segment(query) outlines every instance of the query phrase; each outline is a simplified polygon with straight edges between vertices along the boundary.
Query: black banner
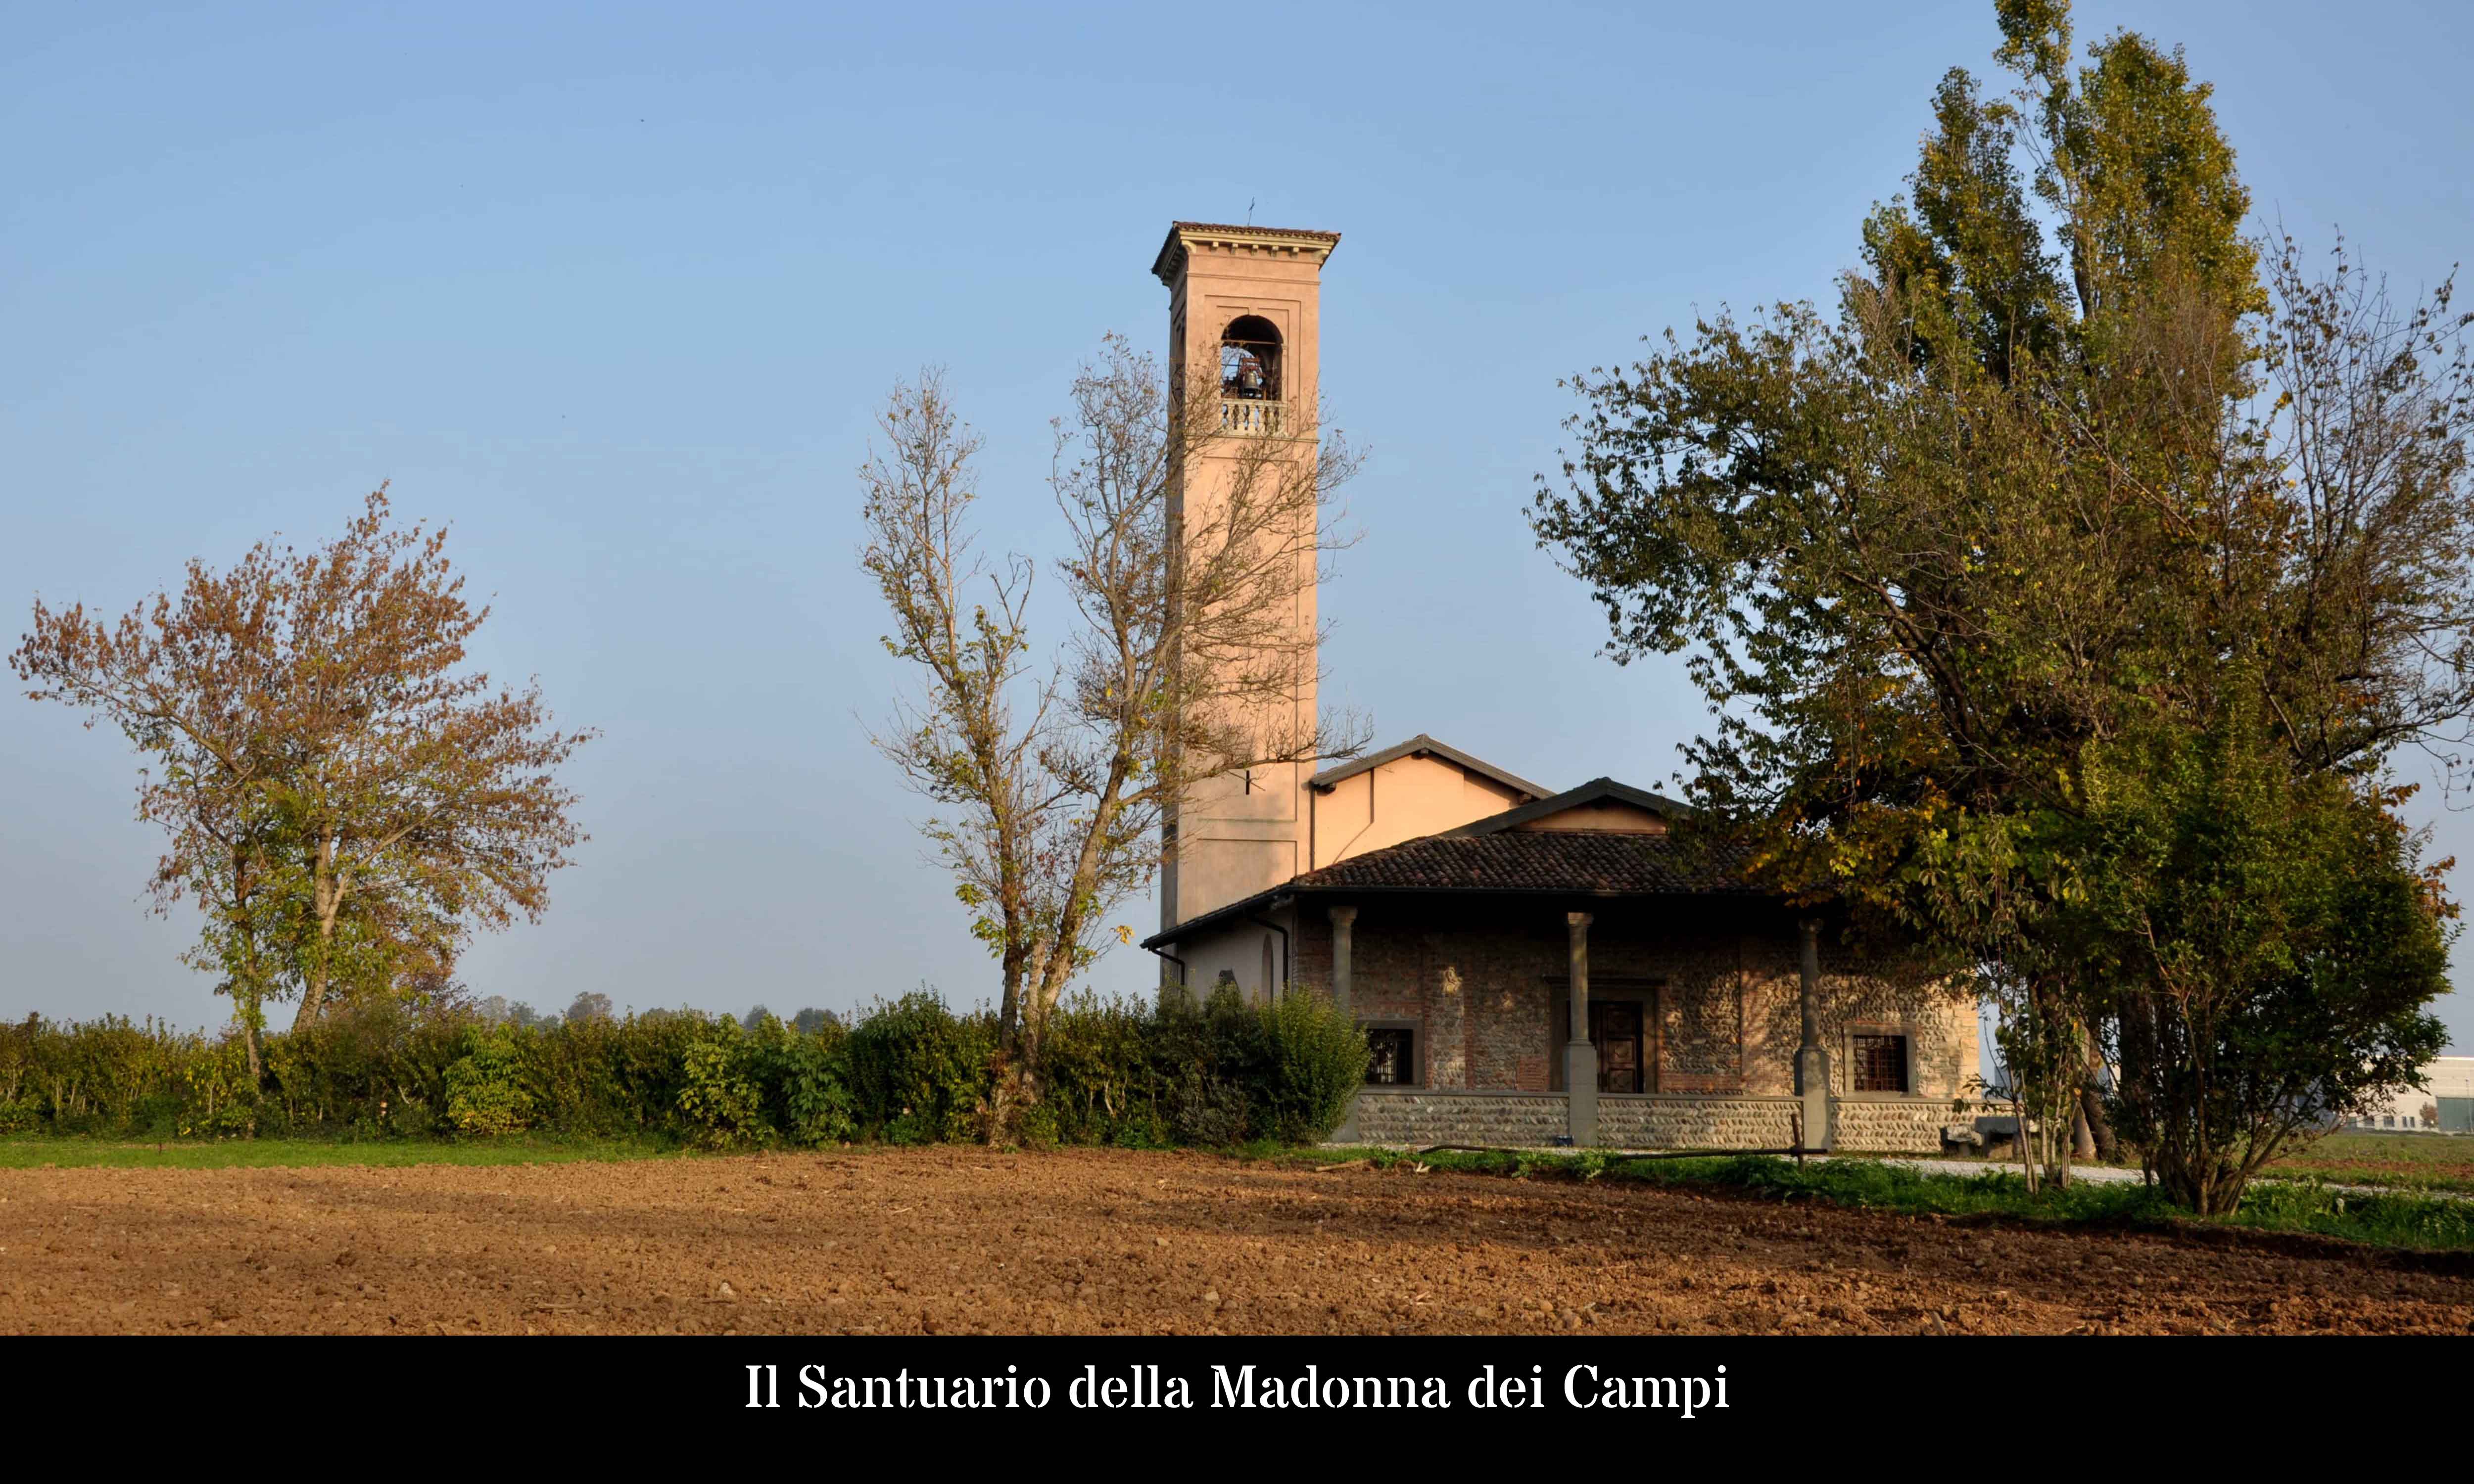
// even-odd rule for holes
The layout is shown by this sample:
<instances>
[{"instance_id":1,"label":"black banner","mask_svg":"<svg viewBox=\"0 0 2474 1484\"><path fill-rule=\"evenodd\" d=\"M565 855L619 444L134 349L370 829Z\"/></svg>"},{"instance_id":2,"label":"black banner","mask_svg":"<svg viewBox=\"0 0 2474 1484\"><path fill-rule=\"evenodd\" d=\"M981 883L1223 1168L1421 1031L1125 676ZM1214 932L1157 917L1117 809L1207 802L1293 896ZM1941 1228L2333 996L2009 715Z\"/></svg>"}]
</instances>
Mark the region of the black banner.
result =
<instances>
[{"instance_id":1,"label":"black banner","mask_svg":"<svg viewBox=\"0 0 2474 1484\"><path fill-rule=\"evenodd\" d=\"M1208 1459L1330 1425L1361 1437L1370 1423L1429 1453L1475 1426L1587 1417L1668 1433L1784 1439L1832 1425L1984 1403L2021 1374L2069 1374L2061 1355L2022 1356L2017 1346L2072 1344L2067 1338L1529 1336L1462 1337L599 1337L226 1338L215 1368L270 1378L295 1375L387 1376L399 1400L442 1406L454 1422L592 1419L516 1443L568 1459L607 1454L636 1461L723 1438L881 1439L902 1448L1040 1435L1175 1438ZM12 1402L19 1417L116 1428L123 1400L91 1381L99 1372L188 1371L198 1364L194 1341L18 1339ZM2181 1403L2238 1402L2241 1380L2276 1362L2258 1338L2218 1338L2195 1360L2187 1344L2122 1337L2104 1345L2100 1369L2110 1386L2169 1388ZM153 1392L143 1406L154 1437L176 1438L229 1425L237 1402L231 1386L186 1385ZM2396 1357L2397 1400L2437 1403L2456 1369L2434 1352L2418 1362ZM283 1423L286 1431L371 1441L357 1402Z\"/></svg>"}]
</instances>

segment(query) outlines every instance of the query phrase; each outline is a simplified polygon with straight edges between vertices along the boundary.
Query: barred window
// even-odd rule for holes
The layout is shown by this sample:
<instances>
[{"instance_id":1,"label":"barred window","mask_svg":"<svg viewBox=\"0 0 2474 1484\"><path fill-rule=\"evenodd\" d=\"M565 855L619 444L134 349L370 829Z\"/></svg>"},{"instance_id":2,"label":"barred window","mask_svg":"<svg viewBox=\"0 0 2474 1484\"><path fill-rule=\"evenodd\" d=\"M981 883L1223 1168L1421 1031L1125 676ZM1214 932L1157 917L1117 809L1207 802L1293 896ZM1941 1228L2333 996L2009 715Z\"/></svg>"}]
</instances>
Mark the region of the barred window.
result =
<instances>
[{"instance_id":1,"label":"barred window","mask_svg":"<svg viewBox=\"0 0 2474 1484\"><path fill-rule=\"evenodd\" d=\"M1369 1085L1408 1086L1416 1083L1416 1064L1414 1054L1414 1032L1409 1028L1378 1027L1366 1030L1370 1056L1366 1080Z\"/></svg>"},{"instance_id":2,"label":"barred window","mask_svg":"<svg viewBox=\"0 0 2474 1484\"><path fill-rule=\"evenodd\" d=\"M1907 1038L1903 1035L1880 1034L1858 1034L1854 1037L1854 1089L1859 1092L1908 1092L1907 1061Z\"/></svg>"}]
</instances>

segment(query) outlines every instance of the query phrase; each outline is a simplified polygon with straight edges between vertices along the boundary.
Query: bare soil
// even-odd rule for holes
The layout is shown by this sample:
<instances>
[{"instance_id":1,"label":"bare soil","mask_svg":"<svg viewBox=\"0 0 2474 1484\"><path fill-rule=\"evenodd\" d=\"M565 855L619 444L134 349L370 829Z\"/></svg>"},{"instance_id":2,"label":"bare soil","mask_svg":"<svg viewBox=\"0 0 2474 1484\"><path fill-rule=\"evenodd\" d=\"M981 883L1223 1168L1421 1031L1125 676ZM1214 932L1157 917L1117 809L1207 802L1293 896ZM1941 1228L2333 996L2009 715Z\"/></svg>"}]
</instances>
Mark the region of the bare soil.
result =
<instances>
[{"instance_id":1,"label":"bare soil","mask_svg":"<svg viewBox=\"0 0 2474 1484\"><path fill-rule=\"evenodd\" d=\"M1633 1186L1352 1168L1323 1173L1194 1154L1091 1152L1007 1156L964 1148L555 1165L0 1171L0 1328L10 1331L1486 1332L1575 1329L1706 1332L2316 1331L2463 1333L2474 1327L2474 1264L2241 1233L2024 1230Z\"/></svg>"}]
</instances>

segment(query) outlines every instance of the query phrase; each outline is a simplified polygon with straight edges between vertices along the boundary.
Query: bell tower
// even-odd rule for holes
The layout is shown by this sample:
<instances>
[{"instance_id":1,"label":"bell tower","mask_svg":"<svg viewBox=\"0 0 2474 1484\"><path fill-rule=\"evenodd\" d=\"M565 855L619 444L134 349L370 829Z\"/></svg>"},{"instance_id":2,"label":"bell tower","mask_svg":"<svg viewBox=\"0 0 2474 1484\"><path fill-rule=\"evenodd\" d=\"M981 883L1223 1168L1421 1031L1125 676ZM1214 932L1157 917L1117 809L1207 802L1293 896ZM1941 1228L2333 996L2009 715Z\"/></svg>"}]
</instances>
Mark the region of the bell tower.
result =
<instances>
[{"instance_id":1,"label":"bell tower","mask_svg":"<svg viewBox=\"0 0 2474 1484\"><path fill-rule=\"evenodd\" d=\"M1317 456L1320 272L1340 239L1332 232L1178 222L1173 225L1152 269L1170 291L1169 373L1181 417L1202 420L1172 494L1171 518L1178 529L1207 529L1214 510L1225 510L1240 468L1259 468L1267 448L1300 464L1310 477ZM1161 895L1164 930L1288 880L1308 868L1306 786L1315 767L1311 759L1246 768L1202 781L1165 816ZM1310 736L1318 716L1312 646L1318 624L1315 586L1309 572L1283 620L1304 654L1293 695L1257 705L1249 725L1262 735Z\"/></svg>"}]
</instances>

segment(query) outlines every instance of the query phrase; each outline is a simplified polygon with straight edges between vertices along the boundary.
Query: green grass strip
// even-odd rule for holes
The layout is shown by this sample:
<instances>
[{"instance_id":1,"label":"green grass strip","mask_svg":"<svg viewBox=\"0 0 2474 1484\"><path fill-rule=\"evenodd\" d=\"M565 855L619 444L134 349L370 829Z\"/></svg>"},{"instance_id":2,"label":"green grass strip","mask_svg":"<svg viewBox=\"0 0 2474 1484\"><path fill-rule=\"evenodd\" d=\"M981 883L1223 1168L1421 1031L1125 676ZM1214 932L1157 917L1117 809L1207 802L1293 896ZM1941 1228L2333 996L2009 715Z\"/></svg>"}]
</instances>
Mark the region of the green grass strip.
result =
<instances>
[{"instance_id":1,"label":"green grass strip","mask_svg":"<svg viewBox=\"0 0 2474 1484\"><path fill-rule=\"evenodd\" d=\"M1947 1175L1898 1163L1844 1157L1804 1162L1763 1156L1643 1160L1595 1151L1443 1151L1419 1156L1380 1149L1323 1149L1295 1156L1298 1161L1322 1166L1362 1159L1385 1170L1411 1161L1432 1168L1517 1178L1601 1180L1666 1186L1717 1187L1782 1201L1801 1199L1905 1215L1991 1216L2036 1224L2169 1226L2200 1219L2171 1204L2155 1189L2139 1184L2080 1182L2030 1195L2023 1176L2006 1170ZM2341 1192L2311 1181L2254 1181L2237 1213L2214 1220L2219 1224L2327 1236L2377 1246L2431 1251L2474 1251L2474 1203L2402 1193Z\"/></svg>"}]
</instances>

